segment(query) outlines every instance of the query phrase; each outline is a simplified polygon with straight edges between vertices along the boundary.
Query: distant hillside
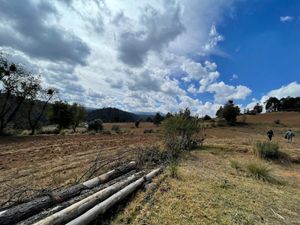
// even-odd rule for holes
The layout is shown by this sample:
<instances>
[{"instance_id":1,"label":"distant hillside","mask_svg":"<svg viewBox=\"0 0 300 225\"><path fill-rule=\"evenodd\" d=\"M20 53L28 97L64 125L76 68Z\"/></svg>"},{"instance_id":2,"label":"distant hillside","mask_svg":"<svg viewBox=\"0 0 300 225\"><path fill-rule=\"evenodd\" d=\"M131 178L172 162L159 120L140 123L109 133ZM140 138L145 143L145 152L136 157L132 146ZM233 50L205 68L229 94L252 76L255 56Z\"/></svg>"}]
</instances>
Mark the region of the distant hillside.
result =
<instances>
[{"instance_id":1,"label":"distant hillside","mask_svg":"<svg viewBox=\"0 0 300 225\"><path fill-rule=\"evenodd\" d=\"M87 120L90 121L96 119L100 119L104 122L133 122L141 118L137 115L133 113L128 112L115 108L101 108L103 109L99 109L88 112Z\"/></svg>"},{"instance_id":2,"label":"distant hillside","mask_svg":"<svg viewBox=\"0 0 300 225\"><path fill-rule=\"evenodd\" d=\"M264 123L274 124L275 119L276 120L280 120L280 124L281 123L287 126L296 127L300 127L300 113L298 112L273 112L271 113L266 113L255 115L247 115L246 118L246 122L249 123L254 123L266 124ZM243 117L239 117L238 120L241 120L242 118Z\"/></svg>"}]
</instances>

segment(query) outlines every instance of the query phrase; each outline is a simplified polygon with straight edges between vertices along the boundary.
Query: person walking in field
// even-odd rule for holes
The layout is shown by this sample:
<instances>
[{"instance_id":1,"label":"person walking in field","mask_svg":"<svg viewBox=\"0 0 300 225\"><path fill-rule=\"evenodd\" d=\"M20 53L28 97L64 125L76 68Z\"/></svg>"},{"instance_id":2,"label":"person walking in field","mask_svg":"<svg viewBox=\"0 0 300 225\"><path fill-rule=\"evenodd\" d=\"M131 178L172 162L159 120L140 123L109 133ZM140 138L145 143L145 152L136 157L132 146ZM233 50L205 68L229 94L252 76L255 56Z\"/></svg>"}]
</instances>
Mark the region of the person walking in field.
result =
<instances>
[{"instance_id":1,"label":"person walking in field","mask_svg":"<svg viewBox=\"0 0 300 225\"><path fill-rule=\"evenodd\" d=\"M272 141L272 136L273 138L274 134L273 130L269 130L267 133L267 135L269 139L269 141Z\"/></svg>"},{"instance_id":2,"label":"person walking in field","mask_svg":"<svg viewBox=\"0 0 300 225\"><path fill-rule=\"evenodd\" d=\"M286 132L285 137L288 141L288 143L292 143L293 137L295 136L291 129L290 129Z\"/></svg>"}]
</instances>

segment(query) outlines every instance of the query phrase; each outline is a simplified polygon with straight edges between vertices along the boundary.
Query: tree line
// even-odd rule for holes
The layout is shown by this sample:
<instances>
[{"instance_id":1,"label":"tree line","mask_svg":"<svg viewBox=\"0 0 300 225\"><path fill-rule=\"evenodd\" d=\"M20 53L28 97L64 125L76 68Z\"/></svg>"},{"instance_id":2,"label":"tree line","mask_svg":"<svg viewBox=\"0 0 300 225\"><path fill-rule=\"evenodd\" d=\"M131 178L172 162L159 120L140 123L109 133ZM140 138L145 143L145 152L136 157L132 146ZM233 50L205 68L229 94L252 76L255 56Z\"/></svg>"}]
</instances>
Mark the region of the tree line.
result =
<instances>
[{"instance_id":1,"label":"tree line","mask_svg":"<svg viewBox=\"0 0 300 225\"><path fill-rule=\"evenodd\" d=\"M60 129L71 126L75 132L79 124L85 117L85 108L77 104L70 105L62 101L58 101L52 102L58 91L52 88L42 88L40 76L37 75L25 69L22 65L11 62L0 53L0 135L4 135L7 128L11 127L15 129L30 129L32 136L42 125L46 125L52 123L58 124L58 129Z\"/></svg>"}]
</instances>

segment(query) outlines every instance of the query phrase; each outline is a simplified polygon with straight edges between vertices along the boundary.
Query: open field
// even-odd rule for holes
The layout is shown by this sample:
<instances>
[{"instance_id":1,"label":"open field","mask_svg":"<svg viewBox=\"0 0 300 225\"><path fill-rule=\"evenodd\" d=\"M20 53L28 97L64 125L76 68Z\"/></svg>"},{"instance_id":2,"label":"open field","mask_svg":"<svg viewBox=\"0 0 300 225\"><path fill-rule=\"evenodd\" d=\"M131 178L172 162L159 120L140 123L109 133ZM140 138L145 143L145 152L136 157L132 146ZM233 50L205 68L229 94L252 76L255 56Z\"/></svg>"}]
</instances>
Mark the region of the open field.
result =
<instances>
[{"instance_id":1,"label":"open field","mask_svg":"<svg viewBox=\"0 0 300 225\"><path fill-rule=\"evenodd\" d=\"M138 193L119 215L113 219L112 224L299 224L300 218L300 164L292 163L283 163L261 160L253 155L253 146L258 141L266 140L266 130L273 128L275 135L273 142L278 143L281 151L285 152L294 159L300 159L300 114L295 113L291 116L273 114L272 118L268 115L260 115L256 122L253 116L247 117L248 125L232 127L217 127L206 129L206 137L203 148L187 153L178 166L179 174L178 179L170 178L167 171L158 179L163 179L155 190ZM149 123L141 123L140 128L133 128L133 123L119 124L124 133L107 135L101 134L93 135L85 134L63 135L45 135L30 137L7 137L0 139L0 183L1 203L7 201L12 192L23 187L40 190L50 188L55 188L70 184L83 175L98 156L103 164L109 163L115 158L132 159L139 147L162 143L160 134L155 126ZM247 165L253 162L258 163L268 167L277 183L268 182L256 179L246 171ZM290 144L283 138L284 132L290 127L297 133L294 143ZM148 134L143 134L144 129L154 129L156 133ZM109 131L114 124L105 124L105 128ZM282 124L275 124L273 118L281 120ZM239 169L232 166L232 161L238 164ZM264 116L269 118L264 121Z\"/></svg>"},{"instance_id":2,"label":"open field","mask_svg":"<svg viewBox=\"0 0 300 225\"><path fill-rule=\"evenodd\" d=\"M134 153L140 147L149 145L155 143L158 139L157 135L151 134L144 135L143 130L150 127L155 128L152 124L145 124L138 128L131 129L131 124L122 124L121 129L127 129L127 132L120 134L105 135L101 134L92 135L86 134L64 135L47 135L19 137L4 137L0 139L0 202L2 203L8 200L10 194L21 189L28 190L28 193L24 193L19 197L24 197L28 194L30 195L34 190L51 189L74 183L76 179L80 178L90 167L96 159L103 165L115 163L114 159L121 158L117 161L128 160L135 157ZM107 123L105 128L110 129L112 125Z\"/></svg>"}]
</instances>

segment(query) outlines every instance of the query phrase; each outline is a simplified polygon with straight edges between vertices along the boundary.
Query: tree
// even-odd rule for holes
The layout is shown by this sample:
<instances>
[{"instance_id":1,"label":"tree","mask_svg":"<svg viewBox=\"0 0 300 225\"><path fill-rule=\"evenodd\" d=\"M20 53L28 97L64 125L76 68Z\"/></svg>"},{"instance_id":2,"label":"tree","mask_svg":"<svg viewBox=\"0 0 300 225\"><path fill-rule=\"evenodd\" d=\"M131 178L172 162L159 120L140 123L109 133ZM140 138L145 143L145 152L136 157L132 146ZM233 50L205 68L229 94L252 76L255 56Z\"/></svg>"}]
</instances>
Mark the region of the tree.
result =
<instances>
[{"instance_id":1,"label":"tree","mask_svg":"<svg viewBox=\"0 0 300 225\"><path fill-rule=\"evenodd\" d=\"M44 90L40 88L39 90L40 94L40 99L43 100L43 105L40 111L38 113L37 109L35 109L36 104L37 106L37 101L36 96L30 96L29 103L28 111L27 115L29 127L30 127L31 131L30 135L34 135L35 133L36 128L37 128L42 117L46 109L48 104L55 94L57 92L53 89Z\"/></svg>"},{"instance_id":2,"label":"tree","mask_svg":"<svg viewBox=\"0 0 300 225\"><path fill-rule=\"evenodd\" d=\"M204 121L207 121L212 119L209 115L205 115L203 118Z\"/></svg>"},{"instance_id":3,"label":"tree","mask_svg":"<svg viewBox=\"0 0 300 225\"><path fill-rule=\"evenodd\" d=\"M220 113L222 114L222 116L228 123L233 125L236 121L237 116L240 114L240 110L239 107L234 105L233 101L229 100L224 106L224 107Z\"/></svg>"},{"instance_id":4,"label":"tree","mask_svg":"<svg viewBox=\"0 0 300 225\"><path fill-rule=\"evenodd\" d=\"M160 126L159 125L163 119L163 118L159 113L155 113L157 114L153 117L153 122L156 126Z\"/></svg>"},{"instance_id":5,"label":"tree","mask_svg":"<svg viewBox=\"0 0 300 225\"><path fill-rule=\"evenodd\" d=\"M258 102L254 107L253 110L256 114L260 114L263 110L263 106L261 104L260 106Z\"/></svg>"},{"instance_id":6,"label":"tree","mask_svg":"<svg viewBox=\"0 0 300 225\"><path fill-rule=\"evenodd\" d=\"M165 117L165 119L167 119L173 116L172 113L168 112Z\"/></svg>"},{"instance_id":7,"label":"tree","mask_svg":"<svg viewBox=\"0 0 300 225\"><path fill-rule=\"evenodd\" d=\"M14 119L24 101L32 96L32 97L36 97L37 94L41 87L39 77L26 70L20 65L15 64L10 62L4 57L0 53L0 116L0 135L2 135L4 131L8 124Z\"/></svg>"},{"instance_id":8,"label":"tree","mask_svg":"<svg viewBox=\"0 0 300 225\"><path fill-rule=\"evenodd\" d=\"M90 131L92 130L96 132L96 133L102 130L103 130L103 121L100 119L96 119L92 121L90 122L89 122L88 126L88 130Z\"/></svg>"},{"instance_id":9,"label":"tree","mask_svg":"<svg viewBox=\"0 0 300 225\"><path fill-rule=\"evenodd\" d=\"M140 120L137 120L135 123L135 127L138 128L139 128Z\"/></svg>"},{"instance_id":10,"label":"tree","mask_svg":"<svg viewBox=\"0 0 300 225\"><path fill-rule=\"evenodd\" d=\"M275 97L270 97L266 102L266 111L270 112L279 111L280 109L280 105L281 107L280 101Z\"/></svg>"},{"instance_id":11,"label":"tree","mask_svg":"<svg viewBox=\"0 0 300 225\"><path fill-rule=\"evenodd\" d=\"M73 115L71 110L71 106L64 102L60 101L57 101L53 104L52 109L52 113L51 118L52 122L58 124L58 129L60 130L64 128L67 128L72 124L73 120Z\"/></svg>"},{"instance_id":12,"label":"tree","mask_svg":"<svg viewBox=\"0 0 300 225\"><path fill-rule=\"evenodd\" d=\"M76 129L83 120L85 119L86 115L86 111L84 107L76 103L75 103L71 106L72 118L72 123L71 123L73 131L76 132Z\"/></svg>"},{"instance_id":13,"label":"tree","mask_svg":"<svg viewBox=\"0 0 300 225\"><path fill-rule=\"evenodd\" d=\"M223 108L224 107L220 106L216 113L216 115L218 118L222 118L223 116Z\"/></svg>"}]
</instances>

